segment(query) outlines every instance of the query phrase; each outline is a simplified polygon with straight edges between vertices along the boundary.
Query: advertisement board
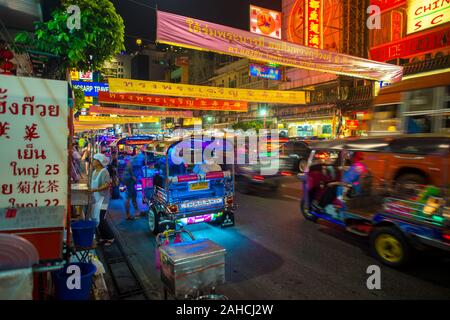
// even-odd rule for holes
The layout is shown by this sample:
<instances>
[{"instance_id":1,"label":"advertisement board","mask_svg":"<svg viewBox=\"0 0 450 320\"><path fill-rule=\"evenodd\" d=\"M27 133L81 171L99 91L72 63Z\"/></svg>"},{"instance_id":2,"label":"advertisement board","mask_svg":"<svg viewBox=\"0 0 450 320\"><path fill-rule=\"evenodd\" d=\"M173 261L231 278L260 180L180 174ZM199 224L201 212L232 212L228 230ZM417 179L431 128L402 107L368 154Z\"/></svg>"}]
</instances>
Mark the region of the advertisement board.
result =
<instances>
[{"instance_id":1,"label":"advertisement board","mask_svg":"<svg viewBox=\"0 0 450 320\"><path fill-rule=\"evenodd\" d=\"M68 93L67 82L61 81L0 75L0 144L4 152L0 152L0 232L16 233L31 241L38 250L41 260L56 259L61 257L65 213L68 195L68 153L67 149L68 129Z\"/></svg>"},{"instance_id":2,"label":"advertisement board","mask_svg":"<svg viewBox=\"0 0 450 320\"><path fill-rule=\"evenodd\" d=\"M83 90L86 97L97 97L99 92L108 92L109 88L108 83L90 82L76 81L72 81L72 85L74 88L81 89Z\"/></svg>"},{"instance_id":3,"label":"advertisement board","mask_svg":"<svg viewBox=\"0 0 450 320\"><path fill-rule=\"evenodd\" d=\"M282 72L280 68L276 68L258 64L250 64L249 67L249 75L253 77L257 77L271 80L275 80L279 81L281 80Z\"/></svg>"},{"instance_id":4,"label":"advertisement board","mask_svg":"<svg viewBox=\"0 0 450 320\"><path fill-rule=\"evenodd\" d=\"M250 5L250 32L274 38L281 39L281 27L282 19L281 21L282 13L280 12L271 10L252 5Z\"/></svg>"},{"instance_id":5,"label":"advertisement board","mask_svg":"<svg viewBox=\"0 0 450 320\"><path fill-rule=\"evenodd\" d=\"M407 15L407 34L418 32L450 22L450 1L442 0L444 1L428 0L408 0Z\"/></svg>"}]
</instances>

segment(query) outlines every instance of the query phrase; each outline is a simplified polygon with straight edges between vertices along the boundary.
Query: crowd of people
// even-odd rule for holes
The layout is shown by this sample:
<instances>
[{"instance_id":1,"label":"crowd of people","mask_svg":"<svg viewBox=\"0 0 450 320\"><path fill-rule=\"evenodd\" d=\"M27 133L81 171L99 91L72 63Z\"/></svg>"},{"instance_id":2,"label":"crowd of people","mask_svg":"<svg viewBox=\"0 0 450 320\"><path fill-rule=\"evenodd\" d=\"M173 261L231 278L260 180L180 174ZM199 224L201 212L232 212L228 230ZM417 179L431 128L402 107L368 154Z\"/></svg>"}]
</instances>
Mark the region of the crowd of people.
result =
<instances>
[{"instance_id":1,"label":"crowd of people","mask_svg":"<svg viewBox=\"0 0 450 320\"><path fill-rule=\"evenodd\" d=\"M126 164L125 170L119 176L119 161L117 152L111 152L102 144L93 144L86 137L81 137L73 141L71 172L71 183L85 183L89 186L88 191L90 195L90 204L88 208L87 218L91 220L97 221L98 239L97 244L108 246L114 242L114 234L111 230L106 220L107 210L102 210L102 206L110 200L122 199L120 192L121 185L126 187L124 203L125 210L125 219L128 221L133 221L139 216L145 216L145 211L140 211L137 201L137 196L136 185L138 182L139 171L145 161L145 157L139 153L131 158ZM135 213L133 216L130 211L132 203Z\"/></svg>"}]
</instances>

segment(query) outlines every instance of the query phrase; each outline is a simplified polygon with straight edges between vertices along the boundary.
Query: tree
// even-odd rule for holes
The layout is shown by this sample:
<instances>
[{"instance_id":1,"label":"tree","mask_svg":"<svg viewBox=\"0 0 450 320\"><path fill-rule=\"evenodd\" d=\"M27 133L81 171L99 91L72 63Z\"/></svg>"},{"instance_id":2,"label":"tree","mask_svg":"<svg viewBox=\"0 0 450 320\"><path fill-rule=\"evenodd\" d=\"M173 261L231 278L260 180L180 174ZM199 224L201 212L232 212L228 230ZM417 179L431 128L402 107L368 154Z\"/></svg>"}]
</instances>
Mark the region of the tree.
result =
<instances>
[{"instance_id":1,"label":"tree","mask_svg":"<svg viewBox=\"0 0 450 320\"><path fill-rule=\"evenodd\" d=\"M81 71L98 70L102 67L103 63L124 50L124 27L123 20L109 0L62 0L62 8L55 10L52 14L52 20L36 23L34 34L24 33L19 33L16 37L16 42L27 46L37 50L53 54L61 57L59 67L59 72L65 73L68 68L75 68ZM73 16L78 13L67 12L68 7L72 5L78 6L80 9L79 13L80 29L73 27L69 28L68 19L75 19L79 18Z\"/></svg>"}]
</instances>

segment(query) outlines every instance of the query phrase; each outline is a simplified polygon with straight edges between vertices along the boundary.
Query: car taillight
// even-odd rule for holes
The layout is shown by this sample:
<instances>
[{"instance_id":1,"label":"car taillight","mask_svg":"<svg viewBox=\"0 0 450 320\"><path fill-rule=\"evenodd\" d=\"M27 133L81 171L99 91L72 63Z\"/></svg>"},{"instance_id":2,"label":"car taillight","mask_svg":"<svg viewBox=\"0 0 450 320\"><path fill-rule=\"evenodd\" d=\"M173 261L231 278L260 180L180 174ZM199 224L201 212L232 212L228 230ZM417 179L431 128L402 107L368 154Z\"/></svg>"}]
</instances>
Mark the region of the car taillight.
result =
<instances>
[{"instance_id":1,"label":"car taillight","mask_svg":"<svg viewBox=\"0 0 450 320\"><path fill-rule=\"evenodd\" d=\"M442 236L443 238L446 242L450 242L450 234L448 234L444 233Z\"/></svg>"},{"instance_id":2,"label":"car taillight","mask_svg":"<svg viewBox=\"0 0 450 320\"><path fill-rule=\"evenodd\" d=\"M284 176L292 176L292 173L288 172L281 172L281 175Z\"/></svg>"},{"instance_id":3,"label":"car taillight","mask_svg":"<svg viewBox=\"0 0 450 320\"><path fill-rule=\"evenodd\" d=\"M234 202L233 197L229 196L231 197L227 197L226 200L226 204L229 206L233 205L233 200Z\"/></svg>"},{"instance_id":4,"label":"car taillight","mask_svg":"<svg viewBox=\"0 0 450 320\"><path fill-rule=\"evenodd\" d=\"M264 177L259 175L255 175L257 176L253 176L252 179L258 181L264 181Z\"/></svg>"},{"instance_id":5,"label":"car taillight","mask_svg":"<svg viewBox=\"0 0 450 320\"><path fill-rule=\"evenodd\" d=\"M176 205L170 205L168 208L169 212L172 213L177 213L178 211L178 206Z\"/></svg>"}]
</instances>

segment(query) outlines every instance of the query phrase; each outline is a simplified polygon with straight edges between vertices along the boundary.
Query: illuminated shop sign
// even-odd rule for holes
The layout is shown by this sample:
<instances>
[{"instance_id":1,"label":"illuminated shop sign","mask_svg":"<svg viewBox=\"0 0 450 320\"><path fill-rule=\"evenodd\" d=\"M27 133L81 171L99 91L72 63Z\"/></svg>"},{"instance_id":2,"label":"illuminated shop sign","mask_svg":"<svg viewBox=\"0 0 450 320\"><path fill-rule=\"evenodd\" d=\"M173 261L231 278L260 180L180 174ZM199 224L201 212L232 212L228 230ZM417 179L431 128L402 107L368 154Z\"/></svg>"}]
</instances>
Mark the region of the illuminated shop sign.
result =
<instances>
[{"instance_id":1,"label":"illuminated shop sign","mask_svg":"<svg viewBox=\"0 0 450 320\"><path fill-rule=\"evenodd\" d=\"M250 64L249 71L250 76L263 78L273 80L281 80L281 69L262 65L254 64Z\"/></svg>"},{"instance_id":2,"label":"illuminated shop sign","mask_svg":"<svg viewBox=\"0 0 450 320\"><path fill-rule=\"evenodd\" d=\"M85 96L97 97L99 92L108 92L109 88L108 83L87 82L77 81L72 81L72 84L74 88L81 89L84 91Z\"/></svg>"},{"instance_id":3,"label":"illuminated shop sign","mask_svg":"<svg viewBox=\"0 0 450 320\"><path fill-rule=\"evenodd\" d=\"M306 7L305 14L306 12L305 21L305 45L316 48L322 48L322 15L323 17L322 8L322 0L306 0Z\"/></svg>"},{"instance_id":4,"label":"illuminated shop sign","mask_svg":"<svg viewBox=\"0 0 450 320\"><path fill-rule=\"evenodd\" d=\"M447 39L450 39L450 28L446 28L436 31L432 31L418 35L413 35L395 42L373 48L370 51L370 59L377 61L387 61L398 58L403 58L415 55L437 49L442 48L447 46Z\"/></svg>"},{"instance_id":5,"label":"illuminated shop sign","mask_svg":"<svg viewBox=\"0 0 450 320\"><path fill-rule=\"evenodd\" d=\"M281 12L274 11L262 8L256 6L250 5L250 31L253 33L259 34L275 38L281 39Z\"/></svg>"},{"instance_id":6,"label":"illuminated shop sign","mask_svg":"<svg viewBox=\"0 0 450 320\"><path fill-rule=\"evenodd\" d=\"M408 15L407 30L408 34L428 29L445 23L450 22L450 0L408 0L407 17Z\"/></svg>"}]
</instances>

